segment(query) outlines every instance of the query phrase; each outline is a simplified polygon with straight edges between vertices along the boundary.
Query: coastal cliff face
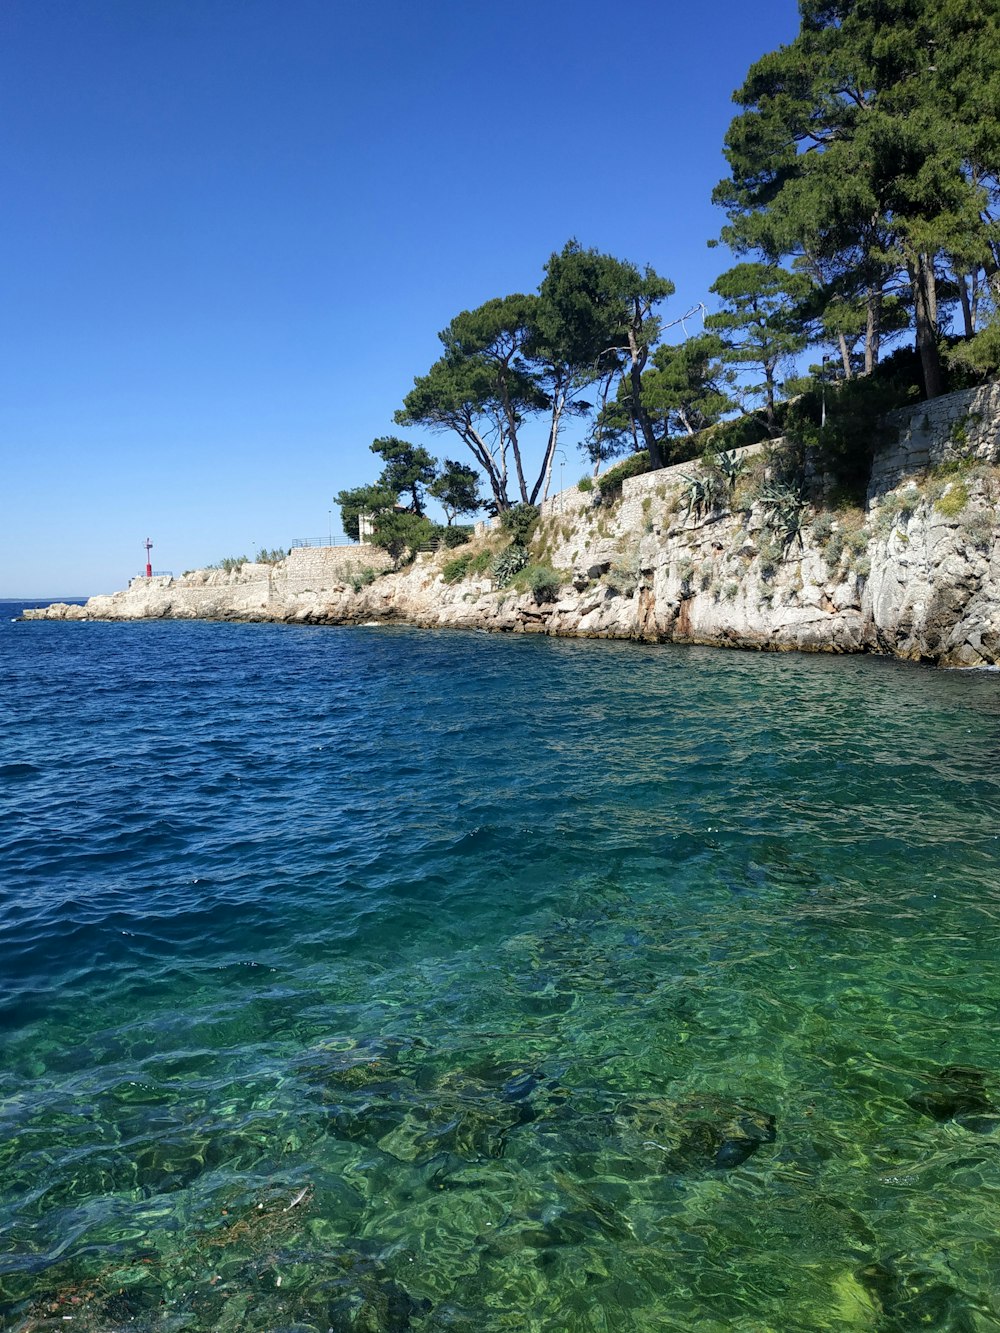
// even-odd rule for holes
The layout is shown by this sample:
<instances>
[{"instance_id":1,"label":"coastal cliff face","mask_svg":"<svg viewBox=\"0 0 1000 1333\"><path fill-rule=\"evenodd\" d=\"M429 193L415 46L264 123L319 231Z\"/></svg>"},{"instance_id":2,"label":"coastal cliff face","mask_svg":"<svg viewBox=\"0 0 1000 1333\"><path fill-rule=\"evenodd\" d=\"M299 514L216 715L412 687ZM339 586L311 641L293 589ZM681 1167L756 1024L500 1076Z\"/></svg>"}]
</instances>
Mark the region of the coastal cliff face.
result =
<instances>
[{"instance_id":1,"label":"coastal cliff face","mask_svg":"<svg viewBox=\"0 0 1000 1333\"><path fill-rule=\"evenodd\" d=\"M463 578L454 551L419 556L405 571L379 573L382 552L366 547L296 550L278 566L246 564L231 574L203 570L179 579L137 579L123 592L91 599L84 607L57 606L24 614L26 618L126 620L165 617L332 623L405 622L413 625L668 641L768 649L880 653L952 666L997 665L1000 655L1000 384L944 397L895 416L896 441L877 453L864 506L829 508L801 501L782 481L782 447L742 449L732 473L723 477L689 463L626 480L617 497L573 488L545 502L530 557L558 571L559 594L499 588L487 573ZM473 553L501 546L499 534L486 533L473 544Z\"/></svg>"}]
</instances>

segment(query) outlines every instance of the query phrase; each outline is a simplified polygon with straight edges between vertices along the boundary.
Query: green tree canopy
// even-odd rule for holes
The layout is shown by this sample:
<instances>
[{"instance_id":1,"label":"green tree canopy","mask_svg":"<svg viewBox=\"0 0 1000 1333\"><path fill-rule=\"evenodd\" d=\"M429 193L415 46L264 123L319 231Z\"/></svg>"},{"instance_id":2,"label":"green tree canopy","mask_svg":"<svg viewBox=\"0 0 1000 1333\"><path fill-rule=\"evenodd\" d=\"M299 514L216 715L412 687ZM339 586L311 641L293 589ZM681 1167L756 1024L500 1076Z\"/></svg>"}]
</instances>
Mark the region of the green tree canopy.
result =
<instances>
[{"instance_id":1,"label":"green tree canopy","mask_svg":"<svg viewBox=\"0 0 1000 1333\"><path fill-rule=\"evenodd\" d=\"M356 541L360 539L360 526L359 519L362 514L373 517L393 509L397 502L398 494L378 483L340 490L333 498L341 510L341 521L343 530L347 536Z\"/></svg>"},{"instance_id":2,"label":"green tree canopy","mask_svg":"<svg viewBox=\"0 0 1000 1333\"><path fill-rule=\"evenodd\" d=\"M460 313L439 336L445 353L417 380L394 419L399 423L455 432L466 445L486 476L498 511L510 507L509 482L513 481L521 503L533 503L547 493L560 429L565 416L589 410L579 396L589 384L605 379L605 396L614 379L628 376L637 384L662 327L656 309L674 287L648 267L644 270L571 241L549 259L538 295L515 295L492 300L474 310ZM528 478L520 431L527 417L548 412L549 426L540 467L533 481ZM636 428L656 451L656 438L650 424L643 419L641 403L636 407Z\"/></svg>"},{"instance_id":3,"label":"green tree canopy","mask_svg":"<svg viewBox=\"0 0 1000 1333\"><path fill-rule=\"evenodd\" d=\"M411 511L419 515L423 513L423 489L431 484L435 477L435 460L427 450L394 436L376 438L370 446L371 451L383 459L384 466L376 484L384 491L391 492L397 497L405 492L409 494Z\"/></svg>"},{"instance_id":4,"label":"green tree canopy","mask_svg":"<svg viewBox=\"0 0 1000 1333\"><path fill-rule=\"evenodd\" d=\"M738 405L730 394L735 382L735 374L725 366L726 346L718 335L705 333L688 338L680 344L662 344L653 352L652 365L642 376L642 393L648 415L668 435L679 434L692 435L713 424Z\"/></svg>"},{"instance_id":5,"label":"green tree canopy","mask_svg":"<svg viewBox=\"0 0 1000 1333\"><path fill-rule=\"evenodd\" d=\"M455 517L461 514L471 515L477 512L482 506L479 488L480 477L476 469L466 464L445 458L438 474L428 488L430 494L438 500L445 512L447 525L451 526Z\"/></svg>"},{"instance_id":6,"label":"green tree canopy","mask_svg":"<svg viewBox=\"0 0 1000 1333\"><path fill-rule=\"evenodd\" d=\"M706 318L706 326L723 334L723 358L731 363L759 369L762 379L749 387L750 394L763 400L768 426L774 426L778 372L782 364L806 346L807 336L800 320L796 318L796 303L805 297L810 285L807 278L774 265L745 262L735 266L720 276L710 289L724 302L721 311Z\"/></svg>"},{"instance_id":7,"label":"green tree canopy","mask_svg":"<svg viewBox=\"0 0 1000 1333\"><path fill-rule=\"evenodd\" d=\"M740 252L756 251L770 261L802 255L838 268L839 297L865 307L866 368L876 357L884 293L901 271L908 285L927 394L934 395L941 387L937 340L940 302L953 291L970 313L980 277L996 271L996 226L991 209L996 201L1000 106L998 8L968 0L800 0L801 28L794 42L758 60L734 98L742 108L726 136L726 155L733 173L715 192L731 218L723 237ZM939 277L951 270L943 288Z\"/></svg>"}]
</instances>

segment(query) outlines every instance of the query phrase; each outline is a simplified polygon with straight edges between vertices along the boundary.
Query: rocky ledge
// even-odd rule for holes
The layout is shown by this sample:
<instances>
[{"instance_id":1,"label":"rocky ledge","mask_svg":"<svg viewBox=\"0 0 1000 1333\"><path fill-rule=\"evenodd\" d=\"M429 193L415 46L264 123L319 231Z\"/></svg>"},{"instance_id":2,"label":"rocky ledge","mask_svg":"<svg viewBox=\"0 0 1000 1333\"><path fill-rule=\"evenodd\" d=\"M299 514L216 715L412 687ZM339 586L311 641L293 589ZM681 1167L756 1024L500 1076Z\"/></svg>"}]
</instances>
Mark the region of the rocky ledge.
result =
<instances>
[{"instance_id":1,"label":"rocky ledge","mask_svg":"<svg viewBox=\"0 0 1000 1333\"><path fill-rule=\"evenodd\" d=\"M92 598L82 607L61 604L24 614L26 619L118 620L185 618L342 624L399 622L419 626L666 641L762 649L879 653L955 667L1000 664L1000 384L947 396L896 417L897 441L877 454L865 504L832 508L805 500L783 482L783 445L738 451L725 471L688 464L628 479L616 495L574 488L547 500L529 549L530 567L504 586L493 559L504 544L501 533L485 530L467 548L419 557L403 571L384 570L382 553L365 547L297 550L278 566L246 564L233 572L198 571L181 578L135 579L125 591ZM812 477L812 494L822 494L822 478Z\"/></svg>"}]
</instances>

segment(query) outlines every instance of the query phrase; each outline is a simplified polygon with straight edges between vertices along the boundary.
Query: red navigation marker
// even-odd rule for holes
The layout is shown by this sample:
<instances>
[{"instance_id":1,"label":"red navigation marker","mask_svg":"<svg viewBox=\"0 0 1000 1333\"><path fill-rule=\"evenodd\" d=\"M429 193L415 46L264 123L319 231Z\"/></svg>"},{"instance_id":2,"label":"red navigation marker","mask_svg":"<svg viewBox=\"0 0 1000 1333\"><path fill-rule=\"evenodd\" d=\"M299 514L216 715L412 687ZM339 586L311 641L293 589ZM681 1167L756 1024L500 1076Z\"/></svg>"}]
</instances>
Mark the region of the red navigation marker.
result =
<instances>
[{"instance_id":1,"label":"red navigation marker","mask_svg":"<svg viewBox=\"0 0 1000 1333\"><path fill-rule=\"evenodd\" d=\"M148 579L152 577L152 569L150 559L150 554L153 544L148 536L144 544L146 549L147 561L145 571L145 577Z\"/></svg>"}]
</instances>

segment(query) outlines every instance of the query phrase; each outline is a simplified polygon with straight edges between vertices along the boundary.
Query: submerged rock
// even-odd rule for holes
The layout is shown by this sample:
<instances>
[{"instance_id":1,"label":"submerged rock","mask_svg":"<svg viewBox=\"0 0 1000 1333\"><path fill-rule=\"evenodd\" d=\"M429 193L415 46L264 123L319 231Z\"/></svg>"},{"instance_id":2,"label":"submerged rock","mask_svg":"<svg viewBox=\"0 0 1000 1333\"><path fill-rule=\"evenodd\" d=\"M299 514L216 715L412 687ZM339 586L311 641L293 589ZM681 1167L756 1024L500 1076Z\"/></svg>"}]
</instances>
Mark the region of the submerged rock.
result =
<instances>
[{"instance_id":1,"label":"submerged rock","mask_svg":"<svg viewBox=\"0 0 1000 1333\"><path fill-rule=\"evenodd\" d=\"M973 1067L952 1065L943 1068L930 1077L930 1087L912 1094L905 1100L911 1108L939 1123L955 1122L975 1132L991 1132L1000 1122L1000 1108L996 1107L986 1090L986 1074Z\"/></svg>"},{"instance_id":2,"label":"submerged rock","mask_svg":"<svg viewBox=\"0 0 1000 1333\"><path fill-rule=\"evenodd\" d=\"M664 1170L707 1169L729 1170L742 1164L764 1144L774 1143L776 1136L776 1117L756 1108L737 1105L713 1098L703 1098L696 1101L674 1103L662 1098L622 1103L615 1111L615 1120L628 1134L640 1136L640 1148L662 1152Z\"/></svg>"},{"instance_id":3,"label":"submerged rock","mask_svg":"<svg viewBox=\"0 0 1000 1333\"><path fill-rule=\"evenodd\" d=\"M946 1329L951 1333L975 1333L978 1326L963 1295L955 1287L928 1268L908 1262L903 1257L891 1257L864 1265L857 1273L859 1282L875 1301L892 1328L905 1329L927 1328Z\"/></svg>"}]
</instances>

